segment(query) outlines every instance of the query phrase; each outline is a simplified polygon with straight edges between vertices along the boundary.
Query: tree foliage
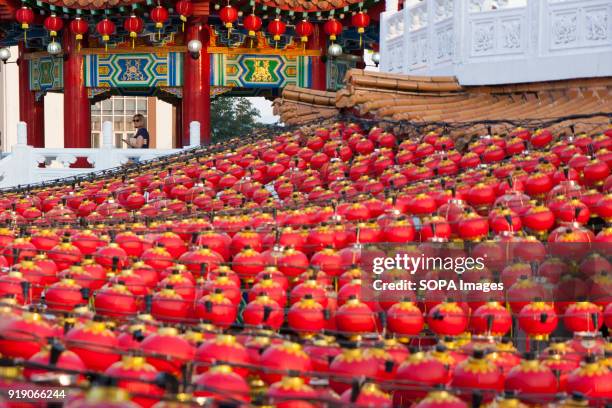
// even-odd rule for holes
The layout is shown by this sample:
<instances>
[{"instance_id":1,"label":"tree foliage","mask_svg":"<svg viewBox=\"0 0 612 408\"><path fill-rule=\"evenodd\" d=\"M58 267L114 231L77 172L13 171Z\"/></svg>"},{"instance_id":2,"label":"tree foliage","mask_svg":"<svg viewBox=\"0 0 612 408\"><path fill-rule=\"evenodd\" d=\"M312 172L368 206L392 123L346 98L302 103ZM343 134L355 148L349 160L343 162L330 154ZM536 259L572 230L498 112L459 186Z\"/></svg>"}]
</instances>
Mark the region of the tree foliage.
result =
<instances>
[{"instance_id":1,"label":"tree foliage","mask_svg":"<svg viewBox=\"0 0 612 408\"><path fill-rule=\"evenodd\" d=\"M222 140L228 138L245 135L250 133L261 125L258 121L260 113L247 98L239 97L225 97L221 96L214 99L211 104L211 134L213 141Z\"/></svg>"}]
</instances>

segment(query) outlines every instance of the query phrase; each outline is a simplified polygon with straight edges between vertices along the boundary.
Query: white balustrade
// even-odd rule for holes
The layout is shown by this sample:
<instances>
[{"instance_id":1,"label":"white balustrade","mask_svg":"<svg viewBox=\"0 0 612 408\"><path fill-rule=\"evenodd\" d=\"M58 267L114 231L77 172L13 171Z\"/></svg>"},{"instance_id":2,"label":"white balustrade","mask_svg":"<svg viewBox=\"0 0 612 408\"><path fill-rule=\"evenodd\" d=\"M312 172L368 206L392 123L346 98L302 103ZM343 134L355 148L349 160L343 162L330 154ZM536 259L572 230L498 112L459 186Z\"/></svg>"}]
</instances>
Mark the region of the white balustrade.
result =
<instances>
[{"instance_id":1,"label":"white balustrade","mask_svg":"<svg viewBox=\"0 0 612 408\"><path fill-rule=\"evenodd\" d=\"M502 84L591 77L612 76L612 0L405 0L403 10L397 11L396 3L390 0L386 2L389 8L381 15L381 71L417 75L455 75L462 85Z\"/></svg>"},{"instance_id":2,"label":"white balustrade","mask_svg":"<svg viewBox=\"0 0 612 408\"><path fill-rule=\"evenodd\" d=\"M180 149L126 149L114 148L112 144L113 131L111 122L104 122L102 126L102 148L36 148L27 145L27 126L25 122L19 122L17 126L17 144L13 146L12 152L0 161L0 188L5 188L85 174L113 168L123 165L131 161L143 161L182 151ZM200 126L199 122L191 122L192 135L196 134L198 139L191 138L189 148L199 145ZM75 168L69 167L81 157L85 158L92 168Z\"/></svg>"}]
</instances>

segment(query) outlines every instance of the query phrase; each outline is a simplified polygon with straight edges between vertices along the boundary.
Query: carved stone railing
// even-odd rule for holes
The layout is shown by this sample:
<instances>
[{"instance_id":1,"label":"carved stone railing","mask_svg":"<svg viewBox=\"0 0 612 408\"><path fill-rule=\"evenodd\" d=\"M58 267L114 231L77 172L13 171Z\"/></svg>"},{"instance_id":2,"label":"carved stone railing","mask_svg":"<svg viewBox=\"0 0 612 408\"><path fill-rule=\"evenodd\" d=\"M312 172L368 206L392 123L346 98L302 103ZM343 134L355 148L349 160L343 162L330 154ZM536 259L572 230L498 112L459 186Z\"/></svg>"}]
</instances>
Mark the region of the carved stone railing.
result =
<instances>
[{"instance_id":1,"label":"carved stone railing","mask_svg":"<svg viewBox=\"0 0 612 408\"><path fill-rule=\"evenodd\" d=\"M463 85L514 83L612 75L612 0L406 0L404 9L397 11L397 0L386 0L386 10L381 17L381 71L422 75L455 75Z\"/></svg>"},{"instance_id":2,"label":"carved stone railing","mask_svg":"<svg viewBox=\"0 0 612 408\"><path fill-rule=\"evenodd\" d=\"M143 161L182 151L179 149L120 149L112 147L112 122L103 122L103 142L102 147L93 149L85 148L34 148L27 145L27 125L23 122L19 122L17 132L17 144L12 147L12 151L0 161L0 188L4 188L46 181L104 170L120 166L132 161ZM190 144L187 148L199 145L200 126L199 122L191 122L190 127ZM80 164L80 167L73 167ZM87 165L92 167L82 167Z\"/></svg>"}]
</instances>

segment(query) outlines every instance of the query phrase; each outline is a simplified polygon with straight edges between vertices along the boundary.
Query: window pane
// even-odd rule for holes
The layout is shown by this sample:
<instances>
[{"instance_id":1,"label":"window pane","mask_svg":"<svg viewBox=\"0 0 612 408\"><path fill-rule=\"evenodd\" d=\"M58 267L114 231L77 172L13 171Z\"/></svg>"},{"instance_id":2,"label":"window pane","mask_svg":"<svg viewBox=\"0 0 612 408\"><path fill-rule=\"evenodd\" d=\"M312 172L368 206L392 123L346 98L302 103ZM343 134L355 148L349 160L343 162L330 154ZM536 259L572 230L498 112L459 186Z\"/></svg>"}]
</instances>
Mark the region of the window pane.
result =
<instances>
[{"instance_id":1,"label":"window pane","mask_svg":"<svg viewBox=\"0 0 612 408\"><path fill-rule=\"evenodd\" d=\"M124 129L124 117L122 116L115 116L114 119L113 125L113 129L116 131L123 131Z\"/></svg>"},{"instance_id":2,"label":"window pane","mask_svg":"<svg viewBox=\"0 0 612 408\"><path fill-rule=\"evenodd\" d=\"M146 113L147 109L147 99L145 98L138 98L137 101L137 108L139 113Z\"/></svg>"},{"instance_id":3,"label":"window pane","mask_svg":"<svg viewBox=\"0 0 612 408\"><path fill-rule=\"evenodd\" d=\"M132 98L125 98L125 111L126 115L133 115L135 112L136 104L134 99Z\"/></svg>"},{"instance_id":4,"label":"window pane","mask_svg":"<svg viewBox=\"0 0 612 408\"><path fill-rule=\"evenodd\" d=\"M101 126L100 117L98 116L92 116L92 131L101 131Z\"/></svg>"},{"instance_id":5,"label":"window pane","mask_svg":"<svg viewBox=\"0 0 612 408\"><path fill-rule=\"evenodd\" d=\"M115 114L119 114L123 115L124 111L124 101L123 97L115 97L114 100L114 110Z\"/></svg>"},{"instance_id":6,"label":"window pane","mask_svg":"<svg viewBox=\"0 0 612 408\"><path fill-rule=\"evenodd\" d=\"M102 109L104 114L110 114L112 110L112 103L110 99L109 99L102 101Z\"/></svg>"},{"instance_id":7,"label":"window pane","mask_svg":"<svg viewBox=\"0 0 612 408\"><path fill-rule=\"evenodd\" d=\"M99 102L95 104L91 107L92 113L99 113L100 111L100 102Z\"/></svg>"},{"instance_id":8,"label":"window pane","mask_svg":"<svg viewBox=\"0 0 612 408\"><path fill-rule=\"evenodd\" d=\"M100 133L94 132L92 134L92 145L95 149L96 148L100 147Z\"/></svg>"}]
</instances>

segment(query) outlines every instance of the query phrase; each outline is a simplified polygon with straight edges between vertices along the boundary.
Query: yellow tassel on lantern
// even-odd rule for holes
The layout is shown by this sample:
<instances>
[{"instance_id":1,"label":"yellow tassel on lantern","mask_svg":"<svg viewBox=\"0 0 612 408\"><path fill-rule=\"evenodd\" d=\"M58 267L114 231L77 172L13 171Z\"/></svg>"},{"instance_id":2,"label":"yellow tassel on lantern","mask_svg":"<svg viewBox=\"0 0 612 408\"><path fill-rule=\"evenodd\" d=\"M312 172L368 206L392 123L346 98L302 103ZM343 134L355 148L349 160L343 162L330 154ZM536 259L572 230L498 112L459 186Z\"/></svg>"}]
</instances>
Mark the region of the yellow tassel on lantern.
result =
<instances>
[{"instance_id":1,"label":"yellow tassel on lantern","mask_svg":"<svg viewBox=\"0 0 612 408\"><path fill-rule=\"evenodd\" d=\"M250 30L248 33L248 35L252 37L253 36L255 36L255 31Z\"/></svg>"},{"instance_id":2,"label":"yellow tassel on lantern","mask_svg":"<svg viewBox=\"0 0 612 408\"><path fill-rule=\"evenodd\" d=\"M82 40L83 38L82 34L76 34L76 40Z\"/></svg>"},{"instance_id":3,"label":"yellow tassel on lantern","mask_svg":"<svg viewBox=\"0 0 612 408\"><path fill-rule=\"evenodd\" d=\"M133 31L131 33L130 31L130 36L132 39L132 47L134 50L135 46L135 38L137 37L137 33Z\"/></svg>"},{"instance_id":4,"label":"yellow tassel on lantern","mask_svg":"<svg viewBox=\"0 0 612 408\"><path fill-rule=\"evenodd\" d=\"M55 31L51 31L50 34L51 37L53 37L57 36L57 32Z\"/></svg>"},{"instance_id":5,"label":"yellow tassel on lantern","mask_svg":"<svg viewBox=\"0 0 612 408\"><path fill-rule=\"evenodd\" d=\"M185 22L187 21L187 17L183 15L182 16L181 14L180 19L182 22L182 30L184 33L185 29Z\"/></svg>"},{"instance_id":6,"label":"yellow tassel on lantern","mask_svg":"<svg viewBox=\"0 0 612 408\"><path fill-rule=\"evenodd\" d=\"M308 37L306 36L302 36L301 39L301 41L305 43L306 42L308 41Z\"/></svg>"},{"instance_id":7,"label":"yellow tassel on lantern","mask_svg":"<svg viewBox=\"0 0 612 408\"><path fill-rule=\"evenodd\" d=\"M331 41L335 41L336 40L336 36L334 35L330 35L330 39Z\"/></svg>"},{"instance_id":8,"label":"yellow tassel on lantern","mask_svg":"<svg viewBox=\"0 0 612 408\"><path fill-rule=\"evenodd\" d=\"M29 24L27 23L22 23L21 27L23 30L27 30L29 28Z\"/></svg>"}]
</instances>

